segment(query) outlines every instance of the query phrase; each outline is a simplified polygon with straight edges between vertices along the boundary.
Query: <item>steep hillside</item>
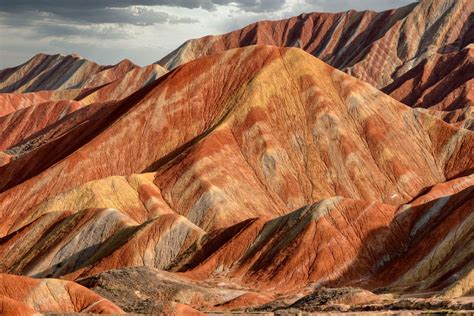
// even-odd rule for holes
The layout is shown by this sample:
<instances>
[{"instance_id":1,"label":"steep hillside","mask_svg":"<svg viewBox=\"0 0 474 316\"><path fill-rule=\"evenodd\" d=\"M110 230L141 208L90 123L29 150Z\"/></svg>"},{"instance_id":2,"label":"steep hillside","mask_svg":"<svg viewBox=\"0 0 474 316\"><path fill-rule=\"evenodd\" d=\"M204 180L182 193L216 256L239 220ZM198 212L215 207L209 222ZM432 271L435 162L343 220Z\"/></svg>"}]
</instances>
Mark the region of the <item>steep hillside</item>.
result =
<instances>
[{"instance_id":1,"label":"steep hillside","mask_svg":"<svg viewBox=\"0 0 474 316\"><path fill-rule=\"evenodd\" d=\"M152 82L168 71L157 65L151 65L144 67L136 66L128 60L124 60L113 66L102 66L75 55L50 55L38 54L24 64L13 68L5 69L0 71L0 118L18 110L37 106L43 107L50 101L49 105L59 101L77 101L81 107L100 101L121 100L134 92Z\"/></svg>"},{"instance_id":2,"label":"steep hillside","mask_svg":"<svg viewBox=\"0 0 474 316\"><path fill-rule=\"evenodd\" d=\"M113 66L102 66L76 55L63 55L59 54L55 55L38 54L22 65L12 68L5 69L0 71L0 91L4 93L15 93L36 92L44 90L59 90L72 89L82 87L87 87L100 86L119 78L125 73L133 69L138 67L129 61L125 60Z\"/></svg>"},{"instance_id":3,"label":"steep hillside","mask_svg":"<svg viewBox=\"0 0 474 316\"><path fill-rule=\"evenodd\" d=\"M101 107L100 114L90 110L83 124L75 124L73 129L55 133L52 139L43 137L30 148L12 148L15 160L1 168L2 208L10 211L3 215L2 232L12 231L17 218L25 219L40 203L86 182L114 175L125 175L147 171L158 171L154 182L171 208L204 229L222 227L250 217L281 215L311 202L337 195L358 199L379 201L395 205L410 200L424 188L466 172L472 165L469 144L473 134L452 128L428 115L411 110L372 87L338 71L296 49L284 50L268 47L252 47L213 56L188 64L124 101ZM252 200L246 197L248 191L254 192Z\"/></svg>"},{"instance_id":4,"label":"steep hillside","mask_svg":"<svg viewBox=\"0 0 474 316\"><path fill-rule=\"evenodd\" d=\"M123 310L114 304L84 287L72 282L54 279L33 279L25 277L4 274L0 274L0 313L5 316L16 315L40 315L43 313L72 313L115 314L124 314Z\"/></svg>"},{"instance_id":5,"label":"steep hillside","mask_svg":"<svg viewBox=\"0 0 474 316\"><path fill-rule=\"evenodd\" d=\"M286 298L285 304L310 293L316 285L361 287L378 292L415 294L429 291L450 300L472 292L472 259L473 132L453 126L421 110L411 109L368 84L346 74L299 49L253 46L207 56L183 65L122 100L94 104L76 110L29 137L28 141L7 150L8 158L0 169L0 235L0 272L38 277L61 277L88 285L129 311L171 312L256 307ZM150 305L123 286L123 274L138 265L170 272L140 272L161 284L144 292L159 303ZM33 119L25 111L23 124L9 125L7 136L18 137ZM130 286L140 292L144 285L136 278ZM186 295L176 296L175 288L187 289ZM164 296L157 294L162 286L170 292ZM366 293L363 297L386 301ZM214 300L196 294L203 291ZM165 281L177 277L176 282Z\"/></svg>"},{"instance_id":6,"label":"steep hillside","mask_svg":"<svg viewBox=\"0 0 474 316\"><path fill-rule=\"evenodd\" d=\"M351 11L336 14L322 13L310 13L279 21L261 21L223 35L205 37L188 41L158 62L167 68L172 69L189 61L203 56L221 52L229 49L251 45L272 45L282 47L298 47L331 65L392 94L394 98L410 106L433 107L452 110L472 105L472 53L461 50L474 41L474 2L467 0L423 0L408 6L379 13L368 11L361 12ZM454 70L461 72L462 76L452 75L445 80L446 72ZM415 82L411 85L411 78L415 78ZM449 81L436 84L441 80ZM428 96L420 101L421 96Z\"/></svg>"},{"instance_id":7,"label":"steep hillside","mask_svg":"<svg viewBox=\"0 0 474 316\"><path fill-rule=\"evenodd\" d=\"M430 108L434 110L451 111L458 109L469 108L474 108L474 44L470 44L460 51L443 54L435 54L424 60L412 69L383 89L384 92L406 104L416 107Z\"/></svg>"}]
</instances>

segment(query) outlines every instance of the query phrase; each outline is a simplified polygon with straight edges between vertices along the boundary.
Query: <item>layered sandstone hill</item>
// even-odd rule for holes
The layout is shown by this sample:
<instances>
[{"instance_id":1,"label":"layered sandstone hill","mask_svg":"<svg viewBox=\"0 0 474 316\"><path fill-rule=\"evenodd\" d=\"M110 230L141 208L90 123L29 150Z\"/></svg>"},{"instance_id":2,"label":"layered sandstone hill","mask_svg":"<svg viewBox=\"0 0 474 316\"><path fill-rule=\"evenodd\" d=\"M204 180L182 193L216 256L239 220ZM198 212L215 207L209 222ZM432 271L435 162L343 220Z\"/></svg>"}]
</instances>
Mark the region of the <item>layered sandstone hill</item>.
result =
<instances>
[{"instance_id":1,"label":"layered sandstone hill","mask_svg":"<svg viewBox=\"0 0 474 316\"><path fill-rule=\"evenodd\" d=\"M6 93L15 93L35 92L45 90L61 90L74 88L80 86L87 86L89 82L96 82L100 85L107 83L117 78L125 72L138 66L128 61L120 63L114 67L110 66L102 66L82 58L76 55L63 55L59 54L55 55L38 54L25 63L16 67L5 69L0 72L1 92Z\"/></svg>"},{"instance_id":2,"label":"layered sandstone hill","mask_svg":"<svg viewBox=\"0 0 474 316\"><path fill-rule=\"evenodd\" d=\"M474 44L470 44L458 52L453 52L442 54L435 54L424 60L402 76L398 78L391 84L385 87L383 91L388 94L404 103L417 107L430 108L434 110L442 110L446 111L460 109L470 107L474 107Z\"/></svg>"},{"instance_id":3,"label":"layered sandstone hill","mask_svg":"<svg viewBox=\"0 0 474 316\"><path fill-rule=\"evenodd\" d=\"M52 55L38 54L24 64L16 67L0 70L0 117L16 111L30 107L49 107L48 101L63 101L74 100L79 102L77 107L87 105L94 102L122 99L166 73L165 69L158 65L151 65L144 67L139 67L128 60L124 60L115 65L107 66L102 66L75 55Z\"/></svg>"},{"instance_id":4,"label":"layered sandstone hill","mask_svg":"<svg viewBox=\"0 0 474 316\"><path fill-rule=\"evenodd\" d=\"M298 47L319 58L333 66L367 82L391 95L398 100L410 106L433 107L439 110L453 110L472 106L474 101L472 80L474 75L472 46L466 46L474 41L474 2L469 0L422 0L408 6L379 13L370 11L359 12L351 11L333 14L325 13L310 13L279 21L261 21L226 34L190 40L162 59L158 63L170 69L194 59L234 48L252 45L273 45L281 47Z\"/></svg>"},{"instance_id":5,"label":"layered sandstone hill","mask_svg":"<svg viewBox=\"0 0 474 316\"><path fill-rule=\"evenodd\" d=\"M0 125L4 142L8 142L0 169L0 272L38 277L61 277L87 285L130 312L178 312L255 307L285 298L289 303L321 286L357 286L380 292L439 295L449 299L472 294L474 132L451 125L423 110L409 108L374 87L332 67L300 49L265 46L250 46L200 58L181 66L119 101L97 102L58 117L60 106L51 114L59 118L43 123L49 112L40 107L15 112L17 125L7 115ZM28 125L37 126L34 133L27 132ZM128 288L124 280L134 280ZM148 267L136 272L136 266Z\"/></svg>"},{"instance_id":6,"label":"layered sandstone hill","mask_svg":"<svg viewBox=\"0 0 474 316\"><path fill-rule=\"evenodd\" d=\"M100 105L100 114L88 108L73 113L71 122L62 120L23 146L14 147L9 151L16 157L1 169L3 176L0 180L2 210L2 233L6 234L33 220L38 206L59 194L63 194L88 182L111 176L153 171L157 173L152 185L169 207L204 229L223 227L251 217L263 215L272 217L293 210L311 202L337 195L398 205L415 197L425 188L468 172L472 162L471 147L472 133L466 130L454 128L429 115L411 110L372 87L347 75L296 49L285 50L269 47L251 47L205 58L188 64L127 99ZM253 199L245 197L251 190ZM144 214L136 214L135 218L143 218Z\"/></svg>"},{"instance_id":7,"label":"layered sandstone hill","mask_svg":"<svg viewBox=\"0 0 474 316\"><path fill-rule=\"evenodd\" d=\"M103 298L92 291L75 283L56 279L33 279L25 277L4 274L0 274L0 314L5 316L28 315L42 315L41 313L69 313L73 312L82 313L105 314L124 314L123 310L111 302Z\"/></svg>"}]
</instances>

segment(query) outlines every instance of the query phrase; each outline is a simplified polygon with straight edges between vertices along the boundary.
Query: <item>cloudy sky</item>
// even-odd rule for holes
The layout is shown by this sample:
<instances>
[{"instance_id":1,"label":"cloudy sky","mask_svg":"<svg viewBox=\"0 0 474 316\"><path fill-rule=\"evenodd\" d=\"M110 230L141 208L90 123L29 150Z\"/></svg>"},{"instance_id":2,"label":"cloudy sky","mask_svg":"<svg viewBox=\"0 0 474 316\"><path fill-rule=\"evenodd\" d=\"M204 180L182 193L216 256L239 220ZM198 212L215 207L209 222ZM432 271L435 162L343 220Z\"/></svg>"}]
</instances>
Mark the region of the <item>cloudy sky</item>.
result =
<instances>
[{"instance_id":1,"label":"cloudy sky","mask_svg":"<svg viewBox=\"0 0 474 316\"><path fill-rule=\"evenodd\" d=\"M408 4L416 0L134 0L0 0L0 68L10 67L22 63L37 53L74 53L103 64L113 64L127 57L139 65L145 65L156 61L177 47L187 39L231 31L261 19L279 19L314 11L336 12L351 9L363 10L368 9L379 11Z\"/></svg>"}]
</instances>

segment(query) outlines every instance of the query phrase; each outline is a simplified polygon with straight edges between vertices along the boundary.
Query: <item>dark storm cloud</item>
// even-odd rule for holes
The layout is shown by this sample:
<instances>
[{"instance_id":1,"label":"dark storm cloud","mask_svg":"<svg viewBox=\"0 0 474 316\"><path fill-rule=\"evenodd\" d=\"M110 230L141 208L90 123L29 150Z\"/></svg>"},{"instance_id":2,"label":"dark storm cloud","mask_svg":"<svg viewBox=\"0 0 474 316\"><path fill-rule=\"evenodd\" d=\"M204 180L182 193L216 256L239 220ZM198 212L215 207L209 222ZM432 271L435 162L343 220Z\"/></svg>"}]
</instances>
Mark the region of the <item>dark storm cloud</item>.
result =
<instances>
[{"instance_id":1,"label":"dark storm cloud","mask_svg":"<svg viewBox=\"0 0 474 316\"><path fill-rule=\"evenodd\" d=\"M59 13L74 10L86 8L93 10L105 8L122 8L134 6L157 6L161 5L165 6L182 7L193 9L201 7L204 8L212 6L211 0L130 0L84 0L80 1L70 0L16 0L12 1L3 1L0 4L0 10L12 12L21 10L26 11L36 10L46 12L54 12Z\"/></svg>"},{"instance_id":2,"label":"dark storm cloud","mask_svg":"<svg viewBox=\"0 0 474 316\"><path fill-rule=\"evenodd\" d=\"M134 36L126 28L110 24L103 24L92 26L77 24L72 24L57 20L49 21L43 14L42 19L21 13L13 16L0 16L0 29L7 30L12 34L20 34L21 38L25 40L33 40L53 38L65 38L72 39L82 37L99 40L106 40L129 39Z\"/></svg>"},{"instance_id":3,"label":"dark storm cloud","mask_svg":"<svg viewBox=\"0 0 474 316\"><path fill-rule=\"evenodd\" d=\"M65 37L69 38L80 37L84 37L102 39L112 40L117 39L125 39L133 37L128 33L121 29L110 26L89 28L83 28L67 25L42 25L41 27L37 28L36 33L32 36L36 36L38 35L44 38L55 37Z\"/></svg>"},{"instance_id":4,"label":"dark storm cloud","mask_svg":"<svg viewBox=\"0 0 474 316\"><path fill-rule=\"evenodd\" d=\"M135 1L131 0L84 0L80 1L68 0L15 0L13 1L2 1L0 4L0 10L6 12L33 11L48 12L62 16L68 16L75 12L79 14L96 10L102 10L110 8L128 8L134 6L158 6L179 7L191 9L200 8L207 10L213 10L219 5L232 5L245 11L250 12L268 12L280 9L287 0L139 0Z\"/></svg>"},{"instance_id":5,"label":"dark storm cloud","mask_svg":"<svg viewBox=\"0 0 474 316\"><path fill-rule=\"evenodd\" d=\"M174 24L179 23L193 23L198 21L196 20L184 17L174 16L162 11L157 11L143 7L127 7L123 8L102 8L94 10L79 8L73 11L66 11L60 14L56 13L52 13L55 18L81 23L94 24L109 24L114 23L138 25L148 25L166 23L170 23Z\"/></svg>"},{"instance_id":6,"label":"dark storm cloud","mask_svg":"<svg viewBox=\"0 0 474 316\"><path fill-rule=\"evenodd\" d=\"M411 3L417 2L419 0L366 0L360 1L338 0L305 0L306 4L313 6L315 9L323 11L329 11L333 12L338 11L345 11L349 9L361 10L365 10L369 9L375 11L382 11L387 9L400 7Z\"/></svg>"},{"instance_id":7,"label":"dark storm cloud","mask_svg":"<svg viewBox=\"0 0 474 316\"><path fill-rule=\"evenodd\" d=\"M107 23L117 23L139 25L147 25L165 23L193 23L198 21L185 17L180 17L171 15L165 12L159 11L144 7L123 6L109 7L100 7L96 5L88 6L89 5L79 6L75 2L70 6L57 5L57 6L52 5L47 1L37 1L27 5L27 1L20 0L18 4L14 1L6 3L1 1L0 9L3 19L12 22L10 25L21 24L22 21L26 22L31 19L36 19L40 20L49 19L61 20L78 23L96 23L100 24ZM20 19L21 15L30 17L26 20ZM17 20L15 23L11 20Z\"/></svg>"},{"instance_id":8,"label":"dark storm cloud","mask_svg":"<svg viewBox=\"0 0 474 316\"><path fill-rule=\"evenodd\" d=\"M231 4L244 11L249 12L253 12L257 13L262 12L272 12L277 11L282 8L286 1L287 0L242 0L238 1L220 0L212 0L213 5L227 5Z\"/></svg>"},{"instance_id":9,"label":"dark storm cloud","mask_svg":"<svg viewBox=\"0 0 474 316\"><path fill-rule=\"evenodd\" d=\"M197 20L185 17L174 16L162 11L157 11L141 7L134 8L106 8L99 10L89 10L79 9L74 12L69 12L59 15L50 12L34 11L20 11L13 13L0 12L0 23L4 25L15 26L23 26L30 25L35 21L39 23L46 22L67 23L72 25L89 24L110 24L112 23L138 25L146 25L166 23L176 24L177 23L195 23Z\"/></svg>"},{"instance_id":10,"label":"dark storm cloud","mask_svg":"<svg viewBox=\"0 0 474 316\"><path fill-rule=\"evenodd\" d=\"M187 24L199 22L198 20L184 16L176 16L159 10L159 6L189 8L200 8L210 11L214 11L218 5L230 5L247 12L268 12L280 9L286 0L240 0L236 1L230 0L68 0L20 0L10 1L0 0L0 24L9 27L29 28L30 32L39 36L49 36L64 37L85 36L95 38L105 38L104 33L91 28L93 24L102 25L114 24L142 26L167 23L172 24ZM110 29L111 38L120 38L120 32Z\"/></svg>"}]
</instances>

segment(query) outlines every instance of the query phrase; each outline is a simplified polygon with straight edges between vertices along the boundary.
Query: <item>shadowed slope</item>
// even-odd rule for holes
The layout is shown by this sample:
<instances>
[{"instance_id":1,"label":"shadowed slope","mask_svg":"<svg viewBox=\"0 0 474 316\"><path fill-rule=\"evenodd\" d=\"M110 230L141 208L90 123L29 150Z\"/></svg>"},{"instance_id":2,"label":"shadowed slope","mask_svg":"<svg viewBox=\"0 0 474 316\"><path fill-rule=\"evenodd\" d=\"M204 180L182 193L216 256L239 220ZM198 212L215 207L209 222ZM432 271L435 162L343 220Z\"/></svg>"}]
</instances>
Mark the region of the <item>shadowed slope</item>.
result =
<instances>
[{"instance_id":1,"label":"shadowed slope","mask_svg":"<svg viewBox=\"0 0 474 316\"><path fill-rule=\"evenodd\" d=\"M165 268L201 237L205 233L185 218L176 214L165 214L154 218L140 225L119 211L110 209L90 209L71 214L71 212L50 212L16 232L3 238L0 250L2 257L0 261L0 268L2 272L25 275L36 277L58 277L68 275L68 279L74 279L80 276L91 275L108 269L139 266L146 266L158 268Z\"/></svg>"},{"instance_id":2,"label":"shadowed slope","mask_svg":"<svg viewBox=\"0 0 474 316\"><path fill-rule=\"evenodd\" d=\"M6 237L7 241L2 244L2 252L4 256L0 263L3 272L39 277L48 277L64 275L82 265L90 256L94 255L102 243L114 234L129 227L138 224L114 209L96 210L92 209L70 215L66 212L57 212L48 214L27 226L16 234Z\"/></svg>"},{"instance_id":3,"label":"shadowed slope","mask_svg":"<svg viewBox=\"0 0 474 316\"><path fill-rule=\"evenodd\" d=\"M424 60L415 67L383 89L384 92L406 104L416 107L431 108L435 110L449 111L459 109L474 107L474 44L470 44L460 51L447 54L435 54Z\"/></svg>"},{"instance_id":4,"label":"shadowed slope","mask_svg":"<svg viewBox=\"0 0 474 316\"><path fill-rule=\"evenodd\" d=\"M0 116L0 150L5 150L15 146L31 136L63 118L67 115L83 107L81 103L71 100L65 100L61 101L49 101L17 110L4 116Z\"/></svg>"},{"instance_id":5,"label":"shadowed slope","mask_svg":"<svg viewBox=\"0 0 474 316\"><path fill-rule=\"evenodd\" d=\"M454 277L461 271L467 276L473 267L468 263L473 254L472 241L472 215L474 176L469 176L438 185L411 203L397 207L379 203L347 199L340 197L331 198L271 220L261 219L252 219L229 228L213 232L198 243L196 251L183 256L173 270L183 272L189 277L200 280L210 279L219 282L225 280L264 290L283 292L302 288L310 284L338 286L357 285L372 288L376 286L393 287L398 290L411 291L432 289L440 291L451 285L450 277ZM468 294L472 287L466 279L463 289L458 289L458 295Z\"/></svg>"},{"instance_id":6,"label":"shadowed slope","mask_svg":"<svg viewBox=\"0 0 474 316\"><path fill-rule=\"evenodd\" d=\"M436 117L440 118L454 126L471 130L474 130L474 107L471 106L460 109L451 111L439 111L431 109L418 109L423 110L427 113Z\"/></svg>"}]
</instances>

